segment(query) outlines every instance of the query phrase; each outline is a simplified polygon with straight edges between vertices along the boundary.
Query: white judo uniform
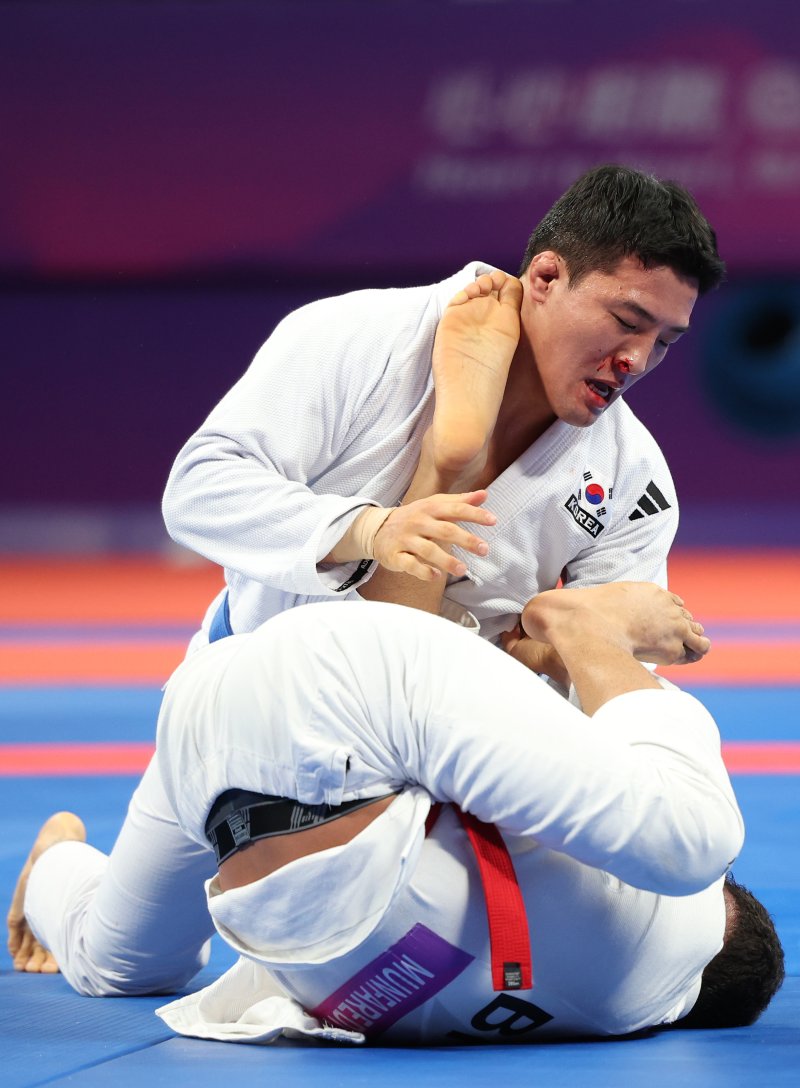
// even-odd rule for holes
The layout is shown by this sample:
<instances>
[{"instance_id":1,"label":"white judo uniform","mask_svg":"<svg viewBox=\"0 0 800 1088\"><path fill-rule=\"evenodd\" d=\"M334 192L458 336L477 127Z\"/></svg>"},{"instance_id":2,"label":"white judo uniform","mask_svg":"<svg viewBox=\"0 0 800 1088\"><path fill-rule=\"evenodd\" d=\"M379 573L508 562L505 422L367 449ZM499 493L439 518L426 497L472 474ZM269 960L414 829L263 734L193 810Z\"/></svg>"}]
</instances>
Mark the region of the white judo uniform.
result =
<instances>
[{"instance_id":1,"label":"white judo uniform","mask_svg":"<svg viewBox=\"0 0 800 1088\"><path fill-rule=\"evenodd\" d=\"M719 733L699 702L675 689L638 691L610 700L590 720L511 657L442 619L387 604L317 606L286 612L251 634L227 638L190 656L166 686L153 772L184 838L199 851L208 851L204 823L216 798L231 787L329 804L400 791L389 807L349 844L301 859L250 885L221 893L216 877L207 883L208 906L218 931L244 958L208 991L181 999L160 1012L177 1031L204 1037L269 1041L281 1032L351 1039L529 1041L551 1034L618 1034L673 1020L689 1011L698 993L702 969L721 947L725 922L721 878L742 845L742 822L720 754ZM51 948L70 983L89 992L131 992L113 988L125 972L131 943L124 923L138 888L117 886L117 846L109 861L87 844L64 843L47 850L33 867L25 910L39 939ZM452 803L499 828L510 848L527 908L533 958L533 989L499 994L492 990L484 899L471 852L449 808L426 839L425 822L432 800ZM161 902L161 978L158 989L196 963L198 951L187 947L185 900ZM148 883L148 856L163 856L156 820L151 826L129 828L126 852L139 835L140 882ZM108 919L116 926L112 950Z\"/></svg>"},{"instance_id":2,"label":"white judo uniform","mask_svg":"<svg viewBox=\"0 0 800 1088\"><path fill-rule=\"evenodd\" d=\"M451 297L489 266L474 262L440 284L415 288L361 291L315 302L287 316L268 339L247 371L178 454L166 488L162 512L173 539L225 568L232 631L250 631L269 617L305 601L339 599L359 584L359 565L317 566L365 504L394 505L404 496L416 467L420 444L433 415L432 352L437 325ZM657 444L623 401L618 400L588 429L557 422L490 486L486 507L498 517L494 527L469 526L491 545L488 557L465 556L470 576L449 583L445 599L475 615L487 639L513 626L524 604L540 591L554 588L560 578L573 587L628 579L666 584L666 558L677 528L678 508L671 476ZM209 609L199 641L204 641L219 599Z\"/></svg>"}]
</instances>

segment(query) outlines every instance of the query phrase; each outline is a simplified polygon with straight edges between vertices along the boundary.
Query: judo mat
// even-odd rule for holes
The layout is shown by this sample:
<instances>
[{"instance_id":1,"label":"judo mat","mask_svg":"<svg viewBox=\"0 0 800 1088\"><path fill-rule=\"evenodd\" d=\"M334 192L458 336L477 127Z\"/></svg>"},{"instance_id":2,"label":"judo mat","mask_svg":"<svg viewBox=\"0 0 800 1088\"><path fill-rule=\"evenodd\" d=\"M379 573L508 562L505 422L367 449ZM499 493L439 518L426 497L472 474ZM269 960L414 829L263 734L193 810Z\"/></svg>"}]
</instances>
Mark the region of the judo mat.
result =
<instances>
[{"instance_id":1,"label":"judo mat","mask_svg":"<svg viewBox=\"0 0 800 1088\"><path fill-rule=\"evenodd\" d=\"M200 1041L175 1037L152 1012L164 998L90 999L75 995L61 977L15 974L4 944L0 956L0 1087L29 1088L40 1085L125 1086L306 1086L477 1086L492 1081L560 1086L648 1085L708 1088L800 1084L800 569L800 553L776 551L721 553L705 551L676 553L671 565L671 583L705 624L715 646L706 662L666 673L705 702L720 723L726 757L747 825L747 842L734 870L772 912L786 949L787 981L765 1016L748 1030L664 1032L630 1040L513 1046L417 1048L353 1048L283 1042L266 1047ZM53 811L69 807L85 818L90 841L105 851L111 848L132 789L151 752L161 685L178 662L205 606L221 584L220 571L209 565L146 558L99 561L0 560L0 897L6 903L39 825ZM232 962L232 953L216 938L210 963L191 987L206 985Z\"/></svg>"}]
</instances>

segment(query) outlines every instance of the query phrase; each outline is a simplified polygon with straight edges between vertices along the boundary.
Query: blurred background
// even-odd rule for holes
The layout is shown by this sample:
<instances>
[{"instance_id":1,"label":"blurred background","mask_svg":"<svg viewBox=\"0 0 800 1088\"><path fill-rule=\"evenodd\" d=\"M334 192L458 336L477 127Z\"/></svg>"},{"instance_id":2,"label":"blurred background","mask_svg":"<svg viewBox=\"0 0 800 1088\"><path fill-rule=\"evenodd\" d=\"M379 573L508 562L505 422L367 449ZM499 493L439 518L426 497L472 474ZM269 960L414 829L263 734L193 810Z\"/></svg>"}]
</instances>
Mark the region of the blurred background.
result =
<instances>
[{"instance_id":1,"label":"blurred background","mask_svg":"<svg viewBox=\"0 0 800 1088\"><path fill-rule=\"evenodd\" d=\"M630 402L666 450L683 504L679 546L800 545L800 92L800 25L785 0L662 0L656 5L596 0L229 0L4 2L0 4L0 365L4 410L0 434L0 551L7 553L137 551L167 548L158 505L172 458L284 314L306 300L359 287L432 282L476 258L516 271L529 233L541 214L581 171L614 160L677 179L691 189L717 231L729 282L696 308L694 329L657 374L631 392Z\"/></svg>"}]
</instances>

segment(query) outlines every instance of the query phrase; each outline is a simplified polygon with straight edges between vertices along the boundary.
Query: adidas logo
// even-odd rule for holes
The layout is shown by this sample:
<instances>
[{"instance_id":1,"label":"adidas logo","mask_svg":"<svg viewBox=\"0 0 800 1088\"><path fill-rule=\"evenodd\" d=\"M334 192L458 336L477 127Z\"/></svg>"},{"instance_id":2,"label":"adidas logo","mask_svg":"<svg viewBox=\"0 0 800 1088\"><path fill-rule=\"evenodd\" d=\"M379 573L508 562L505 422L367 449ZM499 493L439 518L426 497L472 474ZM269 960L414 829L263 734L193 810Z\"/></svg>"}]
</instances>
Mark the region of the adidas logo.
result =
<instances>
[{"instance_id":1,"label":"adidas logo","mask_svg":"<svg viewBox=\"0 0 800 1088\"><path fill-rule=\"evenodd\" d=\"M649 481L644 494L639 498L637 507L629 516L629 520L637 520L669 509L670 505L660 490L653 481Z\"/></svg>"}]
</instances>

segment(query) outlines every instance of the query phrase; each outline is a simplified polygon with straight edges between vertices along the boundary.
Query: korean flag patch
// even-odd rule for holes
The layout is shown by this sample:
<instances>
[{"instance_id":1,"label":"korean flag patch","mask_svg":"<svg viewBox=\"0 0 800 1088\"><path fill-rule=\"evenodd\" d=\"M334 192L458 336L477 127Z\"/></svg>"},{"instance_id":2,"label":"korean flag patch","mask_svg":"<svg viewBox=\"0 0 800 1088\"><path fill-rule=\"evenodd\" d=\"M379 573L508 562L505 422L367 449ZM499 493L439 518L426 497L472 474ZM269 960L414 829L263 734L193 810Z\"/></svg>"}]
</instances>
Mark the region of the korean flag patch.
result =
<instances>
[{"instance_id":1,"label":"korean flag patch","mask_svg":"<svg viewBox=\"0 0 800 1088\"><path fill-rule=\"evenodd\" d=\"M582 474L575 490L567 499L564 505L566 510L570 513L574 521L592 537L598 538L608 523L610 512L610 505L613 498L613 484L588 466Z\"/></svg>"}]
</instances>

